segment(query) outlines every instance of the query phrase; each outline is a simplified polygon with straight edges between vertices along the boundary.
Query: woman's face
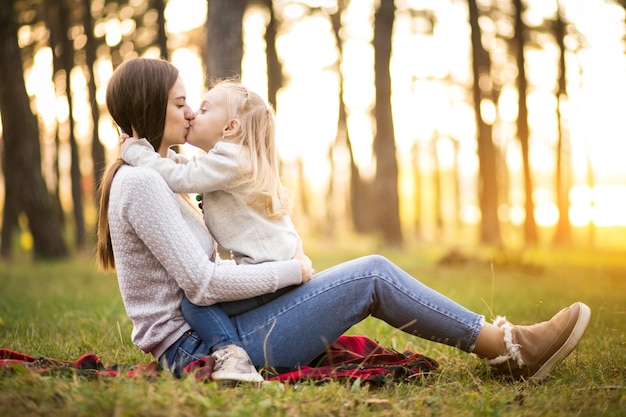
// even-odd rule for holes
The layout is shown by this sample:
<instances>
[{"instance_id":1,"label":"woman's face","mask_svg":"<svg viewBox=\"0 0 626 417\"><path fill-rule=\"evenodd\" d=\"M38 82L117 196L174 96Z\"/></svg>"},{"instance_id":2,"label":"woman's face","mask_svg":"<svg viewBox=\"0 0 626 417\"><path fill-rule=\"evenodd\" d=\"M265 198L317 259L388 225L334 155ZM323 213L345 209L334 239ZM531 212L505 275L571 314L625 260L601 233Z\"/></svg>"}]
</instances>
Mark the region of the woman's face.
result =
<instances>
[{"instance_id":1,"label":"woman's face","mask_svg":"<svg viewBox=\"0 0 626 417\"><path fill-rule=\"evenodd\" d=\"M186 101L186 90L182 78L179 77L175 83L169 91L165 123L163 137L160 147L158 151L161 156L166 156L168 150L171 146L184 144L190 127L190 121L194 119L194 114L190 107Z\"/></svg>"},{"instance_id":2,"label":"woman's face","mask_svg":"<svg viewBox=\"0 0 626 417\"><path fill-rule=\"evenodd\" d=\"M227 129L228 131L230 122L228 114L222 95L215 90L210 90L204 96L190 129L187 139L189 143L208 152L222 138Z\"/></svg>"}]
</instances>

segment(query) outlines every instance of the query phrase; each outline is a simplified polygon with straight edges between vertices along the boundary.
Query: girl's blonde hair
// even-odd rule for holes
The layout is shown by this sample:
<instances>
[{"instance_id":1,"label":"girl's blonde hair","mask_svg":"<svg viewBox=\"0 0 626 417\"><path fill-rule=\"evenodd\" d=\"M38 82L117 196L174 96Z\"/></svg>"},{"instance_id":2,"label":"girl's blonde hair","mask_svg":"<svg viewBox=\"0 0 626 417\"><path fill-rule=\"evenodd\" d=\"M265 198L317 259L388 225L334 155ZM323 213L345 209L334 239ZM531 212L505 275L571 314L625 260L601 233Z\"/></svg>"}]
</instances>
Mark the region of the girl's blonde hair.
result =
<instances>
[{"instance_id":1,"label":"girl's blonde hair","mask_svg":"<svg viewBox=\"0 0 626 417\"><path fill-rule=\"evenodd\" d=\"M248 204L267 215L271 218L289 214L291 207L291 195L281 184L279 169L279 160L275 140L275 116L273 108L260 96L247 88L234 79L225 79L214 82L211 91L218 94L227 109L229 119L238 119L240 128L236 134L227 140L237 143L249 151L249 162L246 168L246 183L249 187Z\"/></svg>"}]
</instances>

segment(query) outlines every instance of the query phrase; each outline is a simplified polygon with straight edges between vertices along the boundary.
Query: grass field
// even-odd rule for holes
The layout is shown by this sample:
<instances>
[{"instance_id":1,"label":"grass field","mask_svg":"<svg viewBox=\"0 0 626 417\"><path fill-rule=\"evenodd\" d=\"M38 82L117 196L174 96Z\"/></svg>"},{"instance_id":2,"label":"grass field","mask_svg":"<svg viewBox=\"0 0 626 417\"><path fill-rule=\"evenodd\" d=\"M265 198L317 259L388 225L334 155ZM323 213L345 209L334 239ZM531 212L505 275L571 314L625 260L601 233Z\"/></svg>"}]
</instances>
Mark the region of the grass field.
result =
<instances>
[{"instance_id":1,"label":"grass field","mask_svg":"<svg viewBox=\"0 0 626 417\"><path fill-rule=\"evenodd\" d=\"M364 384L335 382L319 385L308 383L293 385L269 384L261 389L247 387L225 388L212 383L198 383L191 378L176 380L164 372L157 380L124 376L93 379L72 372L49 376L38 375L18 367L0 372L0 416L375 416L423 415L478 416L626 416L626 260L621 253L589 253L572 250L514 253L473 252L470 257L446 266L436 263L445 250L418 247L404 252L379 251L422 281L488 318L500 313L516 323L530 323L546 319L563 307L577 300L585 301L592 309L592 319L586 335L577 350L540 385L505 382L489 375L482 361L451 348L414 338L373 319L368 319L351 329L350 334L364 334L400 351L408 349L428 355L440 362L440 370L424 379L407 383L393 383L377 388ZM26 259L0 263L0 347L32 355L73 361L85 353L96 353L106 365L151 362L152 358L140 352L130 341L131 326L119 296L115 275L99 273L91 256L82 256L68 261L33 263ZM306 247L317 270L372 251L367 245L342 245L317 242Z\"/></svg>"}]
</instances>

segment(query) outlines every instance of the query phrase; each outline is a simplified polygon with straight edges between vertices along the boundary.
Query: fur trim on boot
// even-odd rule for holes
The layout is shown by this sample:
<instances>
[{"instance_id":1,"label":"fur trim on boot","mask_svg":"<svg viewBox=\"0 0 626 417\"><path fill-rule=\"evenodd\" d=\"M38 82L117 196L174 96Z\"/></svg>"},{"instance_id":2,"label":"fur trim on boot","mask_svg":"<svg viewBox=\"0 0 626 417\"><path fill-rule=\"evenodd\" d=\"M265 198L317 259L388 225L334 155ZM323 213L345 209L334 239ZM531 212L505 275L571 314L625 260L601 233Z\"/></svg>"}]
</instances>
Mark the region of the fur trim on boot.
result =
<instances>
[{"instance_id":1,"label":"fur trim on boot","mask_svg":"<svg viewBox=\"0 0 626 417\"><path fill-rule=\"evenodd\" d=\"M503 339L507 353L496 357L492 359L487 360L488 365L492 366L496 366L511 360L515 361L519 368L522 368L526 366L520 351L521 345L513 343L513 338L512 333L513 325L506 320L506 317L498 316L493 321L494 325L504 330L504 335Z\"/></svg>"}]
</instances>

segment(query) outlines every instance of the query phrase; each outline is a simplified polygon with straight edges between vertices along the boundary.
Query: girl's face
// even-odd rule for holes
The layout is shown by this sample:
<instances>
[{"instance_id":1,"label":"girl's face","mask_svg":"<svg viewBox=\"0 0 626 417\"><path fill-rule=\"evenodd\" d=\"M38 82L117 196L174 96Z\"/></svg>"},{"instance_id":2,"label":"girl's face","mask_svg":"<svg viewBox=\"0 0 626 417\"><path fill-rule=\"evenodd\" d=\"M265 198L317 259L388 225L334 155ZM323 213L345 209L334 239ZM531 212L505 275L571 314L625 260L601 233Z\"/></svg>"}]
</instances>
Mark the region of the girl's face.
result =
<instances>
[{"instance_id":1,"label":"girl's face","mask_svg":"<svg viewBox=\"0 0 626 417\"><path fill-rule=\"evenodd\" d=\"M179 77L169 92L164 130L162 141L158 151L161 156L166 156L168 149L172 146L184 144L190 127L190 121L194 119L194 114L190 107L186 101L186 91L182 79Z\"/></svg>"},{"instance_id":2,"label":"girl's face","mask_svg":"<svg viewBox=\"0 0 626 417\"><path fill-rule=\"evenodd\" d=\"M217 142L221 140L228 130L231 122L221 94L214 89L206 93L195 116L187 138L187 142L207 152L212 149Z\"/></svg>"}]
</instances>

